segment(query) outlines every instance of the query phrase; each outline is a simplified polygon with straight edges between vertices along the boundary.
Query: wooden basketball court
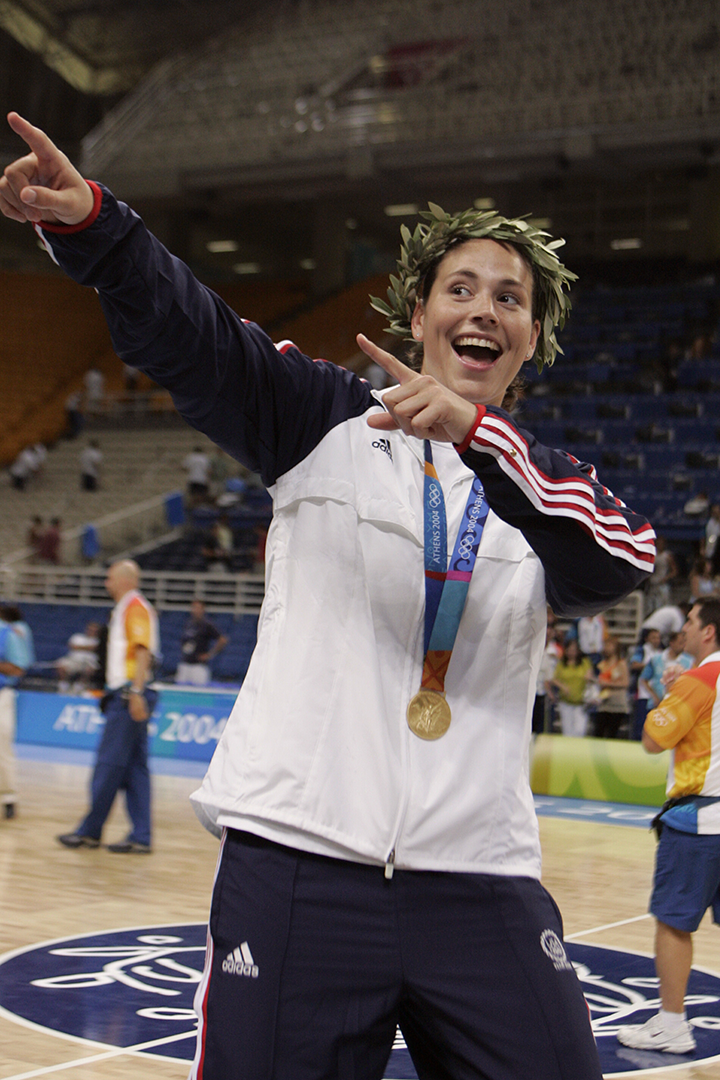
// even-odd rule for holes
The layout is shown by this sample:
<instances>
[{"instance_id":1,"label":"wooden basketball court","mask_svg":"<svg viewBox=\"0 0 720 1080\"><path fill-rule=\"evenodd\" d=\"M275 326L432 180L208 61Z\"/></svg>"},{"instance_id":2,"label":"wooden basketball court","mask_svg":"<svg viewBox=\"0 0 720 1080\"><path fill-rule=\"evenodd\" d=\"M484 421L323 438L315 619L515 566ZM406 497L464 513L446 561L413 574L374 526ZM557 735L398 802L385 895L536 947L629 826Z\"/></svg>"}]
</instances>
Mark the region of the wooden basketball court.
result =
<instances>
[{"instance_id":1,"label":"wooden basketball court","mask_svg":"<svg viewBox=\"0 0 720 1080\"><path fill-rule=\"evenodd\" d=\"M198 923L206 921L218 843L197 824L187 796L198 784L192 777L154 776L154 852L151 856L113 855L103 849L70 851L55 842L55 834L73 829L84 812L89 771L88 767L20 759L18 817L0 824L0 954L6 954L38 943L123 928ZM653 954L653 924L646 912L653 867L654 839L645 828L543 817L539 820L544 854L544 881L563 911L567 941ZM129 1076L177 1079L187 1075L188 1063L76 1041L16 1022L5 1013L0 1016L0 1080L21 1080L57 1074L70 1080L112 1080ZM720 1080L720 1060L686 1065L674 1058L671 1065L626 1074L678 1080ZM695 938L695 964L720 974L720 932L706 917ZM116 805L106 831L105 841L123 837L125 830L124 810Z\"/></svg>"}]
</instances>

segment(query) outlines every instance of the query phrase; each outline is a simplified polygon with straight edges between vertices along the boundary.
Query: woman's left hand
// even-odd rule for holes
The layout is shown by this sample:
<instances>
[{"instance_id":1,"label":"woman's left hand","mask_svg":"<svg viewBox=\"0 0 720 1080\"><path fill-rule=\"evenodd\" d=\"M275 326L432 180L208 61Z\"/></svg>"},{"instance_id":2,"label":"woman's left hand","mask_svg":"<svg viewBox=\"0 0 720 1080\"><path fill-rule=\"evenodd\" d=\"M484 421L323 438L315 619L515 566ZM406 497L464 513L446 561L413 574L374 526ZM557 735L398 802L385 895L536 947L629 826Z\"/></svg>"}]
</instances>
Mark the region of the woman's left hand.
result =
<instances>
[{"instance_id":1,"label":"woman's left hand","mask_svg":"<svg viewBox=\"0 0 720 1080\"><path fill-rule=\"evenodd\" d=\"M420 438L461 444L475 424L477 417L477 406L456 394L432 377L413 371L391 354L373 343L360 333L356 340L362 351L387 372L398 384L383 394L383 404L388 412L384 414L371 414L366 421L371 428L388 431L400 429L406 434Z\"/></svg>"}]
</instances>

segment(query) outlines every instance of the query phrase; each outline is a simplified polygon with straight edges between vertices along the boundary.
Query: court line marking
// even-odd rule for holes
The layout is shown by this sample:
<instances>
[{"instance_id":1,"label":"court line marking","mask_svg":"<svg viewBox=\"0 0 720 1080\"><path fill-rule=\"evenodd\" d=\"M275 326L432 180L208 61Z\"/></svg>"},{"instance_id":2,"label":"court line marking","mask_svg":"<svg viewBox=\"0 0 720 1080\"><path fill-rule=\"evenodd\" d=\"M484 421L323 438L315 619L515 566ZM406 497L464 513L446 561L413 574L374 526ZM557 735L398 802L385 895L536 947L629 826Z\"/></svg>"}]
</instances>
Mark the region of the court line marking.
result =
<instances>
[{"instance_id":1,"label":"court line marking","mask_svg":"<svg viewBox=\"0 0 720 1080\"><path fill-rule=\"evenodd\" d=\"M126 1055L133 1055L152 1048L183 1040L197 1035L197 1028L188 1032L179 1033L127 1047L118 1047L101 1053L59 1064L43 1067L6 1078L6 1080L31 1080L31 1078L47 1075L71 1068L79 1067ZM187 1064L187 1062L179 1062L179 1064Z\"/></svg>"},{"instance_id":2,"label":"court line marking","mask_svg":"<svg viewBox=\"0 0 720 1080\"><path fill-rule=\"evenodd\" d=\"M577 938L601 932L607 930L634 923L651 918L650 912L642 915L595 927L564 936L564 941L571 941Z\"/></svg>"}]
</instances>

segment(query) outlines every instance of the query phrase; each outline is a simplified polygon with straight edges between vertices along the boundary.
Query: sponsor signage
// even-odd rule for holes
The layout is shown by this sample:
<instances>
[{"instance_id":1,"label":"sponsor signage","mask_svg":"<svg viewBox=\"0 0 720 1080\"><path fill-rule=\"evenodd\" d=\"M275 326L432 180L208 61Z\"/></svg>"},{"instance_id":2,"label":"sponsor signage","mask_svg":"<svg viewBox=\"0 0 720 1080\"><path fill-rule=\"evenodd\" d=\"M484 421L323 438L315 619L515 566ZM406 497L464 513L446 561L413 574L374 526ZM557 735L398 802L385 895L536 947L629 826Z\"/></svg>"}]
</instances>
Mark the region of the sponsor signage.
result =
<instances>
[{"instance_id":1,"label":"sponsor signage","mask_svg":"<svg viewBox=\"0 0 720 1080\"><path fill-rule=\"evenodd\" d=\"M190 1061L194 1054L196 1022L192 1004L204 965L206 930L204 923L125 929L58 940L13 951L0 958L0 1007L5 1018L96 1047L116 1047L173 1060ZM541 946L557 964L573 964L587 999L605 1077L657 1072L659 1080L673 1066L696 1066L720 1055L720 975L692 968L686 1002L697 1045L695 1053L685 1055L633 1050L617 1043L617 1029L624 1024L641 1024L659 1008L658 987L652 958L633 952L565 942L546 934ZM252 941L242 940L228 955L224 969L228 977L246 979L259 986L263 977L263 958ZM384 1075L391 1080L413 1080L417 1076L399 1031Z\"/></svg>"},{"instance_id":2,"label":"sponsor signage","mask_svg":"<svg viewBox=\"0 0 720 1080\"><path fill-rule=\"evenodd\" d=\"M197 691L160 687L158 701L149 725L150 755L208 762L222 733L238 692L209 689ZM96 699L20 690L17 695L17 726L16 741L20 743L80 750L95 750L105 721Z\"/></svg>"}]
</instances>

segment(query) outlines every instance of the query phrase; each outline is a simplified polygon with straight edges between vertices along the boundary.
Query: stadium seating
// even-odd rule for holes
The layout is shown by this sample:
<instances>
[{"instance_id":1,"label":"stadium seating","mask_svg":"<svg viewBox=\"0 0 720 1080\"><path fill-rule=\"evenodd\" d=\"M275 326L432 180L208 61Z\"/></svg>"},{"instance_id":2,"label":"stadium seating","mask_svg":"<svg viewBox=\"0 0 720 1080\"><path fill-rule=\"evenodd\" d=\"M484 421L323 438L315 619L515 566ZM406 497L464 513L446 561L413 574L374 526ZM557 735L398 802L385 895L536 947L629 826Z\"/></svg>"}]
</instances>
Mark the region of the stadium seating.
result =
<instances>
[{"instance_id":1,"label":"stadium seating","mask_svg":"<svg viewBox=\"0 0 720 1080\"><path fill-rule=\"evenodd\" d=\"M37 662L29 674L49 680L54 678L53 662L66 653L68 641L72 634L82 631L89 621L105 623L110 615L110 607L24 603L21 611L33 631ZM233 616L224 612L213 613L210 609L208 616L221 632L229 638L228 644L213 663L213 675L216 680L239 683L246 673L256 636L257 615ZM162 657L157 675L161 679L172 678L181 658L180 643L183 626L188 617L188 611L159 611L159 622Z\"/></svg>"}]
</instances>

